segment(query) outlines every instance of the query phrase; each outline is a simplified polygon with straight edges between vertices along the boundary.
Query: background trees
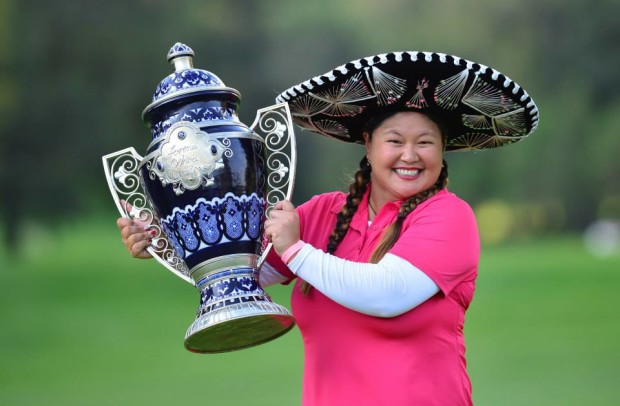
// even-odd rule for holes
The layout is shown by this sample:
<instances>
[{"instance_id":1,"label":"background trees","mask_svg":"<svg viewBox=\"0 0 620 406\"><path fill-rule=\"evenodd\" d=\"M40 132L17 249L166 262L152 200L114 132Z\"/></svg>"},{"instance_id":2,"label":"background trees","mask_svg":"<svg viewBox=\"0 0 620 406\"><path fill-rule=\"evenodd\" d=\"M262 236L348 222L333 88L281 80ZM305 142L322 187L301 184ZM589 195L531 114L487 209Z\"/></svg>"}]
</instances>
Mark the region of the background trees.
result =
<instances>
[{"instance_id":1,"label":"background trees","mask_svg":"<svg viewBox=\"0 0 620 406\"><path fill-rule=\"evenodd\" d=\"M526 87L539 106L542 115L538 131L527 141L498 151L450 155L452 188L476 206L500 200L514 224L527 222L527 232L580 230L599 216L620 216L620 184L615 177L620 171L620 119L615 113L620 105L618 76L620 28L613 18L619 6L610 0L591 3L584 0L525 2L516 0L475 2L386 0L379 2L358 0L301 2L197 0L171 2L156 0L56 2L3 0L0 6L0 186L4 196L0 205L0 219L6 244L18 244L23 224L33 221L50 226L74 217L113 213L101 168L100 156L132 144L141 152L148 142L148 135L139 118L159 80L171 71L165 60L165 53L176 40L189 44L196 52L196 65L213 72L242 93L241 121L252 123L256 109L271 104L279 91L355 58L396 50L435 50L454 54L495 67ZM299 202L320 191L345 187L347 174L355 168L363 150L298 131L300 154L295 200Z\"/></svg>"}]
</instances>

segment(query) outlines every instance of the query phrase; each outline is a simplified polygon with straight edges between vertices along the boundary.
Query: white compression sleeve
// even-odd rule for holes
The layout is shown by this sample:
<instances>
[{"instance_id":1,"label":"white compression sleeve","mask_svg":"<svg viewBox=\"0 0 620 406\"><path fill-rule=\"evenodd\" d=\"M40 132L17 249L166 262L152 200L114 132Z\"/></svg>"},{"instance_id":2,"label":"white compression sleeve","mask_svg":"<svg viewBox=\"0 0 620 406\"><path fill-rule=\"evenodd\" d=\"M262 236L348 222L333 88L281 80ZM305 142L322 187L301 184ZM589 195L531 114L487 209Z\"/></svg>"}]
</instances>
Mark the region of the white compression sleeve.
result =
<instances>
[{"instance_id":1,"label":"white compression sleeve","mask_svg":"<svg viewBox=\"0 0 620 406\"><path fill-rule=\"evenodd\" d=\"M282 275L273 267L266 262L264 262L260 268L259 277L259 282L262 287L266 287L285 282L289 279Z\"/></svg>"},{"instance_id":2,"label":"white compression sleeve","mask_svg":"<svg viewBox=\"0 0 620 406\"><path fill-rule=\"evenodd\" d=\"M306 243L288 265L291 271L309 283L315 288L336 302L348 308L368 315L387 318L397 316L410 310L427 300L438 292L439 288L435 282L423 272L404 259L391 254L386 254L378 264L362 263L345 260L326 253L313 247Z\"/></svg>"}]
</instances>

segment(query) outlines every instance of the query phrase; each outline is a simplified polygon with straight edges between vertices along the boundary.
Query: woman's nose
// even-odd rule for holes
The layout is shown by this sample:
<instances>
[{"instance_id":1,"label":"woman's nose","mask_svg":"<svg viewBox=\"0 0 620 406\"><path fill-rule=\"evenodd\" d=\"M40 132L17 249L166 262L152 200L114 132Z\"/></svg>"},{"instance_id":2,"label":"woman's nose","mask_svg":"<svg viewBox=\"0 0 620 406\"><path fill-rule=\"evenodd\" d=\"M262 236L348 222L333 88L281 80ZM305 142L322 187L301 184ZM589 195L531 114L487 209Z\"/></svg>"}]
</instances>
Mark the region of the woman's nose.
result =
<instances>
[{"instance_id":1,"label":"woman's nose","mask_svg":"<svg viewBox=\"0 0 620 406\"><path fill-rule=\"evenodd\" d=\"M407 162L415 162L417 159L417 152L414 145L405 145L402 151L401 158L402 161Z\"/></svg>"}]
</instances>

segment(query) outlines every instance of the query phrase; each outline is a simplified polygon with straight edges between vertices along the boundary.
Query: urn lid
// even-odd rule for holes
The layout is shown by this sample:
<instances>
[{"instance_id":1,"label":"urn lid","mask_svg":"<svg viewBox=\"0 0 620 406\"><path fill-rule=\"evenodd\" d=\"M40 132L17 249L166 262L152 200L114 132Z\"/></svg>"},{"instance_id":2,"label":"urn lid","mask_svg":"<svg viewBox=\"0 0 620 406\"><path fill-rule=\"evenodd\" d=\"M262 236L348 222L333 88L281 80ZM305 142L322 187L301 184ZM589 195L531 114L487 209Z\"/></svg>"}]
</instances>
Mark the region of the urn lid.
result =
<instances>
[{"instance_id":1,"label":"urn lid","mask_svg":"<svg viewBox=\"0 0 620 406\"><path fill-rule=\"evenodd\" d=\"M175 100L195 93L206 94L204 93L224 94L237 100L240 100L240 93L235 89L227 87L220 78L211 72L201 69L194 68L193 63L194 51L188 46L178 42L172 46L168 52L167 57L168 62L172 64L174 68L174 72L167 76L158 84L152 97L152 102L143 110L143 115L155 108L171 100Z\"/></svg>"}]
</instances>

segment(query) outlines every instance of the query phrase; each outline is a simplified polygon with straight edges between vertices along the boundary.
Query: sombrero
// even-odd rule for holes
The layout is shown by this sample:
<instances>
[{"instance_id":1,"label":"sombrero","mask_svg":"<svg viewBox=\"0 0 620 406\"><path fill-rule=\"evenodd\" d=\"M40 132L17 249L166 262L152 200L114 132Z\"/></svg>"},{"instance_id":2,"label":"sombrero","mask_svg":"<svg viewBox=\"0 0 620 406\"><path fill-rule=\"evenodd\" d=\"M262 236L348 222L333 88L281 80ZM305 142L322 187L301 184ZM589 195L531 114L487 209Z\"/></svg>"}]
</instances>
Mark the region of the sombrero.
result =
<instances>
[{"instance_id":1,"label":"sombrero","mask_svg":"<svg viewBox=\"0 0 620 406\"><path fill-rule=\"evenodd\" d=\"M447 151L489 149L520 141L532 133L537 126L539 114L535 103L524 89L505 75L484 65L472 62L459 57L439 53L411 51L382 54L355 60L340 66L331 71L292 87L278 95L276 102L288 102L295 122L302 127L325 136L347 142L363 143L362 133L364 125L374 116L392 111L417 111L439 117L448 128Z\"/></svg>"}]
</instances>

